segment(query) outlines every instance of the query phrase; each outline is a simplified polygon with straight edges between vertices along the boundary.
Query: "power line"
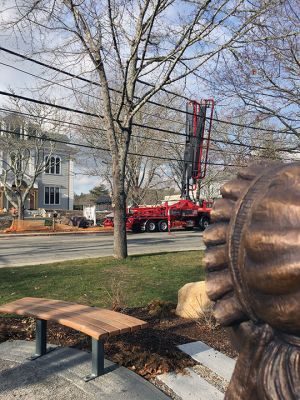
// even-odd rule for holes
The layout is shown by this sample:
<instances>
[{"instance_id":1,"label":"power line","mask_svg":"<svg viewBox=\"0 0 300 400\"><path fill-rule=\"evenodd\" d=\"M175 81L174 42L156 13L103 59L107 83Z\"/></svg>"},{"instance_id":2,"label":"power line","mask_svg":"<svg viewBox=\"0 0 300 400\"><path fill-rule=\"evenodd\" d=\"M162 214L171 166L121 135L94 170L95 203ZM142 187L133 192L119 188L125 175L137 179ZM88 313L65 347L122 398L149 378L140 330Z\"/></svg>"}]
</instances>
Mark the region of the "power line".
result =
<instances>
[{"instance_id":1,"label":"power line","mask_svg":"<svg viewBox=\"0 0 300 400\"><path fill-rule=\"evenodd\" d=\"M224 149L220 149L210 148L209 151L224 153L229 155L236 156L246 156L254 158L257 158L266 159L266 156L257 154L246 153L242 154L235 152L229 151ZM275 157L269 160L280 160L284 161L293 162L295 161L295 159L287 158Z\"/></svg>"},{"instance_id":2,"label":"power line","mask_svg":"<svg viewBox=\"0 0 300 400\"><path fill-rule=\"evenodd\" d=\"M27 117L34 118L38 118L49 121L61 124L75 126L79 128L83 128L104 132L106 132L106 130L102 128L95 127L72 122L59 120L57 119L45 117L19 111L11 110L4 108L0 108L0 111L8 112L12 114L18 114L23 115ZM170 144L170 141L165 140L157 138L143 136L139 135L131 134L132 137L134 137L151 141L160 142L168 144ZM183 142L171 142L172 144L181 145L185 145L185 143Z\"/></svg>"},{"instance_id":3,"label":"power line","mask_svg":"<svg viewBox=\"0 0 300 400\"><path fill-rule=\"evenodd\" d=\"M26 60L47 68L51 69L55 71L76 79L101 87L100 83L88 79L68 72L56 67L34 59L17 52L8 49L0 46L0 50L12 55L22 58ZM282 133L292 135L295 133L281 130L277 130L265 128L261 128L229 121L223 120L216 118L207 117L208 120L213 120L213 121L231 125L231 126L235 126L249 129L268 132L273 133L277 133L275 134ZM153 101L154 100L149 100L148 103L152 104L168 109L185 114L193 115L193 113L188 112L188 111L173 107ZM123 93L119 90L109 87L109 90L119 93ZM176 93L168 91L170 94L177 95ZM138 96L134 96L134 98L139 98ZM153 84L146 83L151 86ZM144 82L141 83L145 84Z\"/></svg>"},{"instance_id":4,"label":"power line","mask_svg":"<svg viewBox=\"0 0 300 400\"><path fill-rule=\"evenodd\" d=\"M107 152L111 152L110 149L97 146L86 145L81 143L77 143L69 141L46 137L42 136L42 137L30 134L20 133L13 131L5 129L1 129L0 132L10 133L19 136L26 137L36 139L43 141L47 141L56 143L63 144L96 150L106 151ZM129 151L128 154L136 156L152 158L157 159L163 161L168 161L185 162L185 159L179 159L168 157L164 157L151 155L147 154L137 153ZM246 167L246 165L235 164L231 163L219 163L215 162L207 161L207 165L219 166L228 167ZM296 161L291 159L280 159L283 161ZM223 151L220 149L210 149L213 151ZM252 154L247 154L249 156L253 156ZM231 153L237 155L239 153ZM261 157L264 158L266 157Z\"/></svg>"},{"instance_id":5,"label":"power line","mask_svg":"<svg viewBox=\"0 0 300 400\"><path fill-rule=\"evenodd\" d=\"M110 149L97 146L86 145L81 143L78 143L47 137L43 137L30 134L20 133L5 129L1 129L1 133L2 132L13 134L19 136L26 137L39 140L63 144L85 148L96 150L106 151L107 152L111 152ZM131 152L129 150L128 154L143 157L147 157L156 159L164 161L175 161L184 162L184 159L178 159L169 157L165 157L157 156L146 154ZM237 164L219 163L211 162L207 162L208 165L236 167L241 167Z\"/></svg>"},{"instance_id":6,"label":"power line","mask_svg":"<svg viewBox=\"0 0 300 400\"><path fill-rule=\"evenodd\" d=\"M1 46L0 45L0 50L9 54L19 57L23 59L34 63L38 65L42 66L60 73L70 77L73 78L80 80L86 83L89 83L96 86L101 87L100 83L83 77L66 71L54 66L37 60L20 53L10 50ZM122 94L122 91L119 90L114 88L108 87L109 89L110 90L117 93ZM151 100L151 102L149 99L148 103L159 106L163 106L159 103L155 102ZM172 110L181 112L184 110L177 109L179 110L174 109ZM170 107L165 105L164 107L168 109L173 109ZM145 84L144 80L139 82ZM139 98L138 96L134 96L134 98ZM164 90L168 92L170 92L165 89ZM173 93L171 94L175 95L177 94ZM152 86L152 85L147 83L147 84Z\"/></svg>"},{"instance_id":7,"label":"power line","mask_svg":"<svg viewBox=\"0 0 300 400\"><path fill-rule=\"evenodd\" d=\"M45 81L54 85L60 86L69 90L74 91L75 91L80 94L95 98L95 99L100 100L102 100L100 98L94 95L89 93L83 92L75 88L72 88L63 84L59 83L29 72L6 63L0 62L0 65L3 65L23 73L28 75ZM155 115L143 111L143 114L149 116L159 118L164 120L182 125L187 125L183 122L177 121L176 120L172 120L168 118ZM147 140L154 140L167 143L167 141L156 139L143 137L132 134L133 137L136 137L143 138ZM174 143L173 141L173 145L174 144L184 145L184 143L178 143L180 142ZM274 142L277 140L269 140L265 139L265 141ZM112 102L116 105L118 103ZM101 129L100 130L104 131L106 130Z\"/></svg>"},{"instance_id":8,"label":"power line","mask_svg":"<svg viewBox=\"0 0 300 400\"><path fill-rule=\"evenodd\" d=\"M65 111L77 113L83 115L104 119L104 116L99 114L92 113L85 111L72 108L60 105L57 105L53 103L46 102L28 97L10 93L4 91L0 91L0 95L16 98L22 100L28 101L33 103L61 109ZM178 132L167 130L168 129L154 127L142 124L134 123L133 121L132 125L138 127L157 131L165 133L172 133L176 135L187 136L184 134L179 134Z\"/></svg>"},{"instance_id":9,"label":"power line","mask_svg":"<svg viewBox=\"0 0 300 400\"><path fill-rule=\"evenodd\" d=\"M100 101L102 100L101 98L92 94L84 92L75 88L70 87L59 82L57 82L24 70L20 68L14 66L0 61L0 65L2 65L10 68L25 74L31 76L49 83L53 85L56 85L64 88L69 90L77 92L78 94L85 95L89 97L92 97ZM165 121L167 121L185 126L185 122L177 121L173 119L170 119L164 116L162 116L151 114L143 110L143 114L148 116L162 119ZM119 104L113 101L112 100L112 104L117 105Z\"/></svg>"},{"instance_id":10,"label":"power line","mask_svg":"<svg viewBox=\"0 0 300 400\"><path fill-rule=\"evenodd\" d=\"M30 117L36 118L40 118L54 122L65 124L73 125L81 128L85 128L95 130L100 130L104 132L104 130L100 128L93 127L59 120L46 117L41 117L28 113L21 112L19 111L15 111L3 108L0 108L0 111L8 112L14 114L18 114ZM170 142L165 140L141 136L132 134L132 136L143 139L168 144L185 146L185 142ZM226 149L220 149L210 148L209 151L211 151L229 154L237 157L240 153L229 151ZM255 155L250 153L242 154L251 157L261 158L265 158L265 156ZM282 158L276 157L275 159L286 161L295 161L292 159ZM246 146L251 148L251 145L244 145ZM236 145L242 145L241 143ZM231 142L226 144L233 143ZM213 141L215 140L211 139Z\"/></svg>"},{"instance_id":11,"label":"power line","mask_svg":"<svg viewBox=\"0 0 300 400\"><path fill-rule=\"evenodd\" d=\"M8 92L0 91L0 95L21 99L27 101L52 107L65 110L71 112L73 112L98 118L104 118L103 116L67 107L30 98L14 94ZM227 140L227 141L219 139L212 139L211 137L210 141L216 143L221 143L227 145L231 145L245 147L255 150L270 150L268 147L262 146L253 145L241 143L236 143L232 141ZM173 134L179 136L187 137L188 135L182 133L164 129L160 128L150 127L146 125L133 123L133 125L141 128L155 130L161 132ZM296 149L286 148L282 149L278 148L273 151L286 152L290 153L290 151ZM208 140L207 138L203 138L203 140ZM104 130L100 128L94 128L100 130L98 129ZM136 137L140 137L137 134Z\"/></svg>"},{"instance_id":12,"label":"power line","mask_svg":"<svg viewBox=\"0 0 300 400\"><path fill-rule=\"evenodd\" d=\"M164 88L161 88L160 90L168 94L181 98L186 101L190 101L191 99L183 95L179 94L176 93ZM137 81L145 85L150 86L154 88L155 88L155 85L148 82L144 81L140 79L139 79Z\"/></svg>"},{"instance_id":13,"label":"power line","mask_svg":"<svg viewBox=\"0 0 300 400\"><path fill-rule=\"evenodd\" d=\"M77 75L71 73L54 66L37 60L20 53L11 50L4 47L0 46L0 50L9 54L19 57L23 59L34 63L41 66L51 69L55 71L76 79L78 79L85 82L86 83L90 83L97 86L101 87L101 84L98 82L90 80L81 76ZM160 89L167 93L181 98L188 101L190 100L187 97L168 90L164 88ZM138 82L145 85L153 87L155 87L155 85L137 78ZM122 91L114 88L110 88L108 89L117 93L122 94ZM138 96L134 97L138 98Z\"/></svg>"}]
</instances>

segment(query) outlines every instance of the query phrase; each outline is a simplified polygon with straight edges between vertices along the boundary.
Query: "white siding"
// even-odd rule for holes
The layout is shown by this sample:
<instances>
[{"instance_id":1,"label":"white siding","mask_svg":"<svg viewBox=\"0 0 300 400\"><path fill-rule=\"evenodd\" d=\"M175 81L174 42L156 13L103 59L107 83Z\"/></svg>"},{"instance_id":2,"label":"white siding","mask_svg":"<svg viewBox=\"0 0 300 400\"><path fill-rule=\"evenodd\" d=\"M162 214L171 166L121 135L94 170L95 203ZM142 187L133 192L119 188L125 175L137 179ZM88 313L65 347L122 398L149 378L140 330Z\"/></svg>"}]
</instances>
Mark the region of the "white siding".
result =
<instances>
[{"instance_id":1,"label":"white siding","mask_svg":"<svg viewBox=\"0 0 300 400\"><path fill-rule=\"evenodd\" d=\"M31 154L28 165L28 172L27 170L28 175L32 177L34 173L34 158L33 154L32 154ZM30 152L32 153L32 151Z\"/></svg>"},{"instance_id":2,"label":"white siding","mask_svg":"<svg viewBox=\"0 0 300 400\"><path fill-rule=\"evenodd\" d=\"M69 162L69 210L73 210L74 200L74 163L72 159L70 159Z\"/></svg>"},{"instance_id":3,"label":"white siding","mask_svg":"<svg viewBox=\"0 0 300 400\"><path fill-rule=\"evenodd\" d=\"M3 170L3 152L4 151L0 150L0 174L2 174Z\"/></svg>"},{"instance_id":4,"label":"white siding","mask_svg":"<svg viewBox=\"0 0 300 400\"><path fill-rule=\"evenodd\" d=\"M56 154L61 157L61 174L46 174L45 172L40 175L37 180L38 186L38 207L46 209L53 209L57 210L62 209L69 209L73 208L73 191L69 191L71 190L70 183L73 188L73 176L69 176L69 155L65 154ZM60 205L51 205L45 204L45 187L58 187L60 191Z\"/></svg>"}]
</instances>

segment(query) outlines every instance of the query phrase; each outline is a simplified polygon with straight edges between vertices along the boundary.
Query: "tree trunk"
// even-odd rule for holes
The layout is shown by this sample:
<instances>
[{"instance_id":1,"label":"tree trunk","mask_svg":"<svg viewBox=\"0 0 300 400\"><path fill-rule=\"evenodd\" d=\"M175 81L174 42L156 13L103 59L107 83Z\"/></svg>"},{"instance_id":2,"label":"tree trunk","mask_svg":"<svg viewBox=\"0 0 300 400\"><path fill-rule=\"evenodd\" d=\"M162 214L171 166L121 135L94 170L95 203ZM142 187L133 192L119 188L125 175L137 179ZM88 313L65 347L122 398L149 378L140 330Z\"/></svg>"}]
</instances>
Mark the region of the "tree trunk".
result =
<instances>
[{"instance_id":1,"label":"tree trunk","mask_svg":"<svg viewBox=\"0 0 300 400\"><path fill-rule=\"evenodd\" d=\"M114 256L119 259L123 259L127 257L127 247L126 224L126 197L124 183L125 180L120 170L119 163L116 158L113 162L113 189L114 211Z\"/></svg>"},{"instance_id":2,"label":"tree trunk","mask_svg":"<svg viewBox=\"0 0 300 400\"><path fill-rule=\"evenodd\" d=\"M23 201L20 199L18 199L18 220L24 220L25 214L25 209Z\"/></svg>"}]
</instances>

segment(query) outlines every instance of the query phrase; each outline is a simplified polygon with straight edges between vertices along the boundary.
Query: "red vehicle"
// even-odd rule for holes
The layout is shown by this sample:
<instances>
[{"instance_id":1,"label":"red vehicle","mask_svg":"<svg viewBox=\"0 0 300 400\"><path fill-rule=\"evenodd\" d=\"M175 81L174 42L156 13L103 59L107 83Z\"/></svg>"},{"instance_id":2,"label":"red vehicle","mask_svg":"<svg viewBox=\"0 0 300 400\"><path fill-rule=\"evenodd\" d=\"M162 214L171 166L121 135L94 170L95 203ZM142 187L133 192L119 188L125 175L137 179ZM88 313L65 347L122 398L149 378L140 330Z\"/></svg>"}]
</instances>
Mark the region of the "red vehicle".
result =
<instances>
[{"instance_id":1,"label":"red vehicle","mask_svg":"<svg viewBox=\"0 0 300 400\"><path fill-rule=\"evenodd\" d=\"M183 165L181 199L174 204L170 205L167 202L159 206L151 206L149 207L141 206L128 209L126 220L126 227L133 232L137 232L146 231L151 232L158 231L165 232L175 227L179 228L192 229L197 226L204 230L209 224L212 201L203 200L200 205L195 204L190 198L190 191L197 189L197 182L201 181L206 176L206 172L208 161L208 155L213 116L214 104L213 98L207 100L195 101L191 101L187 104L186 139L184 158L182 161ZM113 226L113 215L104 221L104 227Z\"/></svg>"},{"instance_id":2,"label":"red vehicle","mask_svg":"<svg viewBox=\"0 0 300 400\"><path fill-rule=\"evenodd\" d=\"M212 201L207 201L203 200L201 206L197 205L190 200L180 200L174 204L170 205L167 202L160 206L136 207L128 209L126 224L127 230L134 232L139 232L143 231L152 232L158 231L162 232L166 232L170 229L175 228L183 228L187 230L197 227L204 229L210 224L210 213L212 205ZM104 222L104 226L109 227L113 227L113 217L107 217Z\"/></svg>"}]
</instances>

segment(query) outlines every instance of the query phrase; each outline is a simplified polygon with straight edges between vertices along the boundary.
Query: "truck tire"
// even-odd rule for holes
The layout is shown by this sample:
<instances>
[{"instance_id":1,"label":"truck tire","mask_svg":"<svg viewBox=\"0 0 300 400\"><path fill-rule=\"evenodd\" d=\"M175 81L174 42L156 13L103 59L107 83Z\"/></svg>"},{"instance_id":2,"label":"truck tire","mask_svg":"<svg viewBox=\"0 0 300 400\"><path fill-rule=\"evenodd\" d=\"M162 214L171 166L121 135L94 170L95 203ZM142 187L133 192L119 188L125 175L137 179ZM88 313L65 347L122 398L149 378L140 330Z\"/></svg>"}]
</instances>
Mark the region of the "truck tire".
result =
<instances>
[{"instance_id":1,"label":"truck tire","mask_svg":"<svg viewBox=\"0 0 300 400\"><path fill-rule=\"evenodd\" d=\"M161 220L160 222L159 220L158 226L158 230L161 232L167 232L168 230L168 225L167 221L163 220Z\"/></svg>"},{"instance_id":2,"label":"truck tire","mask_svg":"<svg viewBox=\"0 0 300 400\"><path fill-rule=\"evenodd\" d=\"M199 222L199 225L200 229L204 230L208 227L210 223L210 219L206 216L205 216L201 218Z\"/></svg>"},{"instance_id":3,"label":"truck tire","mask_svg":"<svg viewBox=\"0 0 300 400\"><path fill-rule=\"evenodd\" d=\"M156 228L156 223L153 221L149 220L149 222L148 220L145 226L145 230L148 232L155 232L157 227Z\"/></svg>"}]
</instances>

